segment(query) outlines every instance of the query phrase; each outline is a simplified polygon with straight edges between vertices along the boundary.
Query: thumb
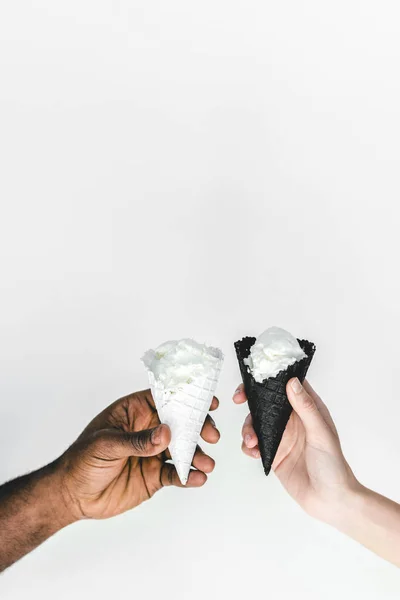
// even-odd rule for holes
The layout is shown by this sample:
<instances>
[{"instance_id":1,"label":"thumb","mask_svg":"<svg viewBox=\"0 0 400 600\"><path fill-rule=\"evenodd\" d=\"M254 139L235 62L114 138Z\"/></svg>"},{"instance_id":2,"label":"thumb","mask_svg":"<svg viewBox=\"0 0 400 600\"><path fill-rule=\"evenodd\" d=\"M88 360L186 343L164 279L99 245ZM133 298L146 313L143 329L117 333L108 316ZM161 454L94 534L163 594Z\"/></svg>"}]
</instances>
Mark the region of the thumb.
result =
<instances>
[{"instance_id":1,"label":"thumb","mask_svg":"<svg viewBox=\"0 0 400 600\"><path fill-rule=\"evenodd\" d=\"M302 422L306 431L306 435L308 439L321 439L321 434L323 435L327 429L326 423L323 418L313 398L308 393L301 383L298 378L293 378L288 382L286 390L289 401Z\"/></svg>"},{"instance_id":2,"label":"thumb","mask_svg":"<svg viewBox=\"0 0 400 600\"><path fill-rule=\"evenodd\" d=\"M154 456L166 450L170 442L171 434L169 427L162 424L154 428L133 432L125 432L112 429L100 430L97 435L96 446L96 453L101 452L103 458L111 460L126 458L131 456L144 457Z\"/></svg>"}]
</instances>

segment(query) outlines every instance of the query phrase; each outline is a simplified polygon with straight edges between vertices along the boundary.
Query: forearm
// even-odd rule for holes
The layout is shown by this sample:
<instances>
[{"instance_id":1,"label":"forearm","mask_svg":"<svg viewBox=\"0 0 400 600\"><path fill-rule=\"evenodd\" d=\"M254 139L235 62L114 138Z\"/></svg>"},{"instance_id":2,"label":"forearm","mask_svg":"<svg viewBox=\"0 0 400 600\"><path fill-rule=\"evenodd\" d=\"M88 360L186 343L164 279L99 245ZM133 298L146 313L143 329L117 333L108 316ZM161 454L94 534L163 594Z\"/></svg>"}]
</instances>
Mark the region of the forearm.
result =
<instances>
[{"instance_id":1,"label":"forearm","mask_svg":"<svg viewBox=\"0 0 400 600\"><path fill-rule=\"evenodd\" d=\"M2 571L39 545L53 534L73 521L66 499L63 495L61 482L55 462L39 470L9 482L0 487L0 571Z\"/></svg>"},{"instance_id":2,"label":"forearm","mask_svg":"<svg viewBox=\"0 0 400 600\"><path fill-rule=\"evenodd\" d=\"M357 489L350 492L344 507L336 512L331 524L344 533L357 541L378 555L400 567L400 505L360 485Z\"/></svg>"}]
</instances>

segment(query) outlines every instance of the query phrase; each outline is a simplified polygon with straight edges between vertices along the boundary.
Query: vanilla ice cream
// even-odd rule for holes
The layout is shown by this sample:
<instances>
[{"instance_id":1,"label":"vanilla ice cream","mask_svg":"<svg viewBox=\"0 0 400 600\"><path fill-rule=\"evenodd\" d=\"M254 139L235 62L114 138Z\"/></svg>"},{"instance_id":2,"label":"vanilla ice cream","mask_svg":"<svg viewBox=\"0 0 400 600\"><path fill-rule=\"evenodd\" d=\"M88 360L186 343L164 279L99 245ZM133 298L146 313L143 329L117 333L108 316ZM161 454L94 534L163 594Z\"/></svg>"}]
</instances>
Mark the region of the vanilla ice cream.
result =
<instances>
[{"instance_id":1,"label":"vanilla ice cream","mask_svg":"<svg viewBox=\"0 0 400 600\"><path fill-rule=\"evenodd\" d=\"M147 351L142 359L147 369L151 390L159 416L160 422L169 426L171 431L170 453L182 484L186 484L203 425L210 407L217 384L223 361L223 354L219 349L200 344L190 339L183 339L178 341L170 341L163 344L156 349Z\"/></svg>"},{"instance_id":2,"label":"vanilla ice cream","mask_svg":"<svg viewBox=\"0 0 400 600\"><path fill-rule=\"evenodd\" d=\"M298 361L306 357L305 353L301 348L296 338L288 332L278 327L271 327L262 333L256 340L250 351L248 358L244 359L244 363L248 366L255 380L260 383L269 378L274 377L281 371Z\"/></svg>"},{"instance_id":3,"label":"vanilla ice cream","mask_svg":"<svg viewBox=\"0 0 400 600\"><path fill-rule=\"evenodd\" d=\"M196 379L207 376L209 370L218 366L221 359L222 353L218 349L206 346L190 339L181 339L183 340L165 342L155 350L150 350L146 352L142 359L148 370L152 371L157 381L163 384L164 389L172 390L176 388L182 388L183 385L191 383Z\"/></svg>"}]
</instances>

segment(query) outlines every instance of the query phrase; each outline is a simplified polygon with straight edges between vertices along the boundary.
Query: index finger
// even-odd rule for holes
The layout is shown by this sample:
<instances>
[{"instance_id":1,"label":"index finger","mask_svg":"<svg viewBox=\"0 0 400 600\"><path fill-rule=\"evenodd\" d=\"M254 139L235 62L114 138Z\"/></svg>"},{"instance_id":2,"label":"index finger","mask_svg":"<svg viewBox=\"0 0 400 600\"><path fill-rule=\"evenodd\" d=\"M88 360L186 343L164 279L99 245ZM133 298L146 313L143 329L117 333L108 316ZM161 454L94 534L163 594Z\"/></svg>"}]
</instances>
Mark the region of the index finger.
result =
<instances>
[{"instance_id":1,"label":"index finger","mask_svg":"<svg viewBox=\"0 0 400 600\"><path fill-rule=\"evenodd\" d=\"M237 388L234 393L233 398L233 402L237 404L241 404L247 402L247 396L246 396L243 383L241 383Z\"/></svg>"}]
</instances>

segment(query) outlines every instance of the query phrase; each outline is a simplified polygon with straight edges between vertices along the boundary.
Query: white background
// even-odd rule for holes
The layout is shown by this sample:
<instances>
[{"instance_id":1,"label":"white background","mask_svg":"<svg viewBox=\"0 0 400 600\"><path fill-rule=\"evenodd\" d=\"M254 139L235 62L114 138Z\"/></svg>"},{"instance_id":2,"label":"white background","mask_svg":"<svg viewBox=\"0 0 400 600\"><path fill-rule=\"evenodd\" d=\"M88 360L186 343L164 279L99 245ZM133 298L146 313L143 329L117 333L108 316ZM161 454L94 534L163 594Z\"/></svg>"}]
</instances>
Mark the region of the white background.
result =
<instances>
[{"instance_id":1,"label":"white background","mask_svg":"<svg viewBox=\"0 0 400 600\"><path fill-rule=\"evenodd\" d=\"M83 522L64 530L0 577L1 599L161 598L179 600L211 598L348 599L398 599L400 582L397 570L335 531L306 517L272 476L265 480L260 464L240 455L240 427L247 410L233 405L230 397L240 378L232 343L244 334L258 334L269 325L279 325L316 342L318 349L309 377L331 409L340 431L346 456L362 483L400 501L399 454L399 303L400 85L399 81L400 29L397 1L289 1L85 0L18 2L3 0L0 6L0 420L1 482L51 461L63 451L96 413L117 397L148 385L139 359L143 351L168 339L188 336L221 347L227 357L219 388L221 443L211 451L218 461L215 471L202 490L165 490L141 508L106 522Z\"/></svg>"}]
</instances>

